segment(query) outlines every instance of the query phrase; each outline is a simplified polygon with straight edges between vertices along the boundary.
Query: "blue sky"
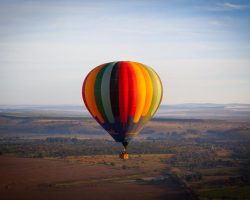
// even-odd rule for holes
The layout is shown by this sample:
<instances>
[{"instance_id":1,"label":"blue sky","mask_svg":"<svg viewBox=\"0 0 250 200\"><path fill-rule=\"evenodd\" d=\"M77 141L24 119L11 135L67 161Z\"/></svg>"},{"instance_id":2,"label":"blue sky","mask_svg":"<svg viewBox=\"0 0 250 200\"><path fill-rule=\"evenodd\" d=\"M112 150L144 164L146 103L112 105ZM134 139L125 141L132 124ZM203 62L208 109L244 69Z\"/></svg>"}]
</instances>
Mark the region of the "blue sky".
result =
<instances>
[{"instance_id":1,"label":"blue sky","mask_svg":"<svg viewBox=\"0 0 250 200\"><path fill-rule=\"evenodd\" d=\"M164 88L164 95L163 104L190 103L250 103L250 1L190 0L161 0L97 1L9 1L0 1L0 89L1 95L0 104L82 104L81 93L82 82L87 73L94 67L102 63L120 60L130 60L144 63L154 68L159 74L162 80Z\"/></svg>"}]
</instances>

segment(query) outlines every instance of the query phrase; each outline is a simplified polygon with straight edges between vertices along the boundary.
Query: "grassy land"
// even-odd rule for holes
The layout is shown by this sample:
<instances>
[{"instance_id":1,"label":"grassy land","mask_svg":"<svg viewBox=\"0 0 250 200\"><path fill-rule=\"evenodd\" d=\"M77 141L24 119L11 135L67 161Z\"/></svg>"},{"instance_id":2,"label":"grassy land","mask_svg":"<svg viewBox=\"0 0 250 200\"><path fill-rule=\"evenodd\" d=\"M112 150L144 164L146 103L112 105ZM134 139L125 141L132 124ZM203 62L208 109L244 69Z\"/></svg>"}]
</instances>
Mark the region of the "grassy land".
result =
<instances>
[{"instance_id":1,"label":"grassy land","mask_svg":"<svg viewBox=\"0 0 250 200\"><path fill-rule=\"evenodd\" d=\"M99 126L92 119L49 117L36 117L0 116L0 155L11 155L52 161L64 163L81 166L90 170L96 167L104 172L92 177L81 176L72 180L63 180L59 178L48 184L56 188L65 188L86 187L86 191L91 187L101 187L107 184L125 184L135 187L144 185L162 187L166 190L174 186L190 199L239 199L250 199L250 131L250 122L214 120L163 120L159 119L149 123L140 136L129 145L130 158L126 161L120 160L118 155L122 149L122 145L109 139L108 135L101 131ZM114 173L112 177L108 176L110 170ZM61 172L63 178L65 172Z\"/></svg>"}]
</instances>

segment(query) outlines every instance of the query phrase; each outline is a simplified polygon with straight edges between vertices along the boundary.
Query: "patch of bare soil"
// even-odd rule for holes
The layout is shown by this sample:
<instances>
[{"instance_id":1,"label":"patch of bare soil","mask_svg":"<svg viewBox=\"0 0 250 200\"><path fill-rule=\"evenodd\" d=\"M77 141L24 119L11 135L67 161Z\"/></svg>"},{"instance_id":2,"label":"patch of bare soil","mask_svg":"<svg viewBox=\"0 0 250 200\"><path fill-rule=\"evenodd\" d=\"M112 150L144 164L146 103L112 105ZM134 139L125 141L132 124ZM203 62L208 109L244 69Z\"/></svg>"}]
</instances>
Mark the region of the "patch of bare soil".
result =
<instances>
[{"instance_id":1,"label":"patch of bare soil","mask_svg":"<svg viewBox=\"0 0 250 200\"><path fill-rule=\"evenodd\" d=\"M73 199L103 200L116 199L124 200L128 199L130 200L137 199L135 200L164 199L185 199L186 192L182 187L175 184L168 183L162 184L150 184L140 183L135 180L140 176L144 177L148 174L140 174L138 170L134 168L128 168L126 169L108 165L100 164L93 162L89 162L91 159L86 157L87 162L83 162L83 157L80 158L81 162L75 162L67 160L54 160L46 159L24 158L20 158L8 156L0 156L0 197L4 200L14 200L23 199L27 200L31 199L42 200L58 199L62 200ZM93 155L92 160L96 160ZM100 160L100 156L96 159ZM119 159L115 157L112 159ZM110 162L111 158L108 159Z\"/></svg>"}]
</instances>

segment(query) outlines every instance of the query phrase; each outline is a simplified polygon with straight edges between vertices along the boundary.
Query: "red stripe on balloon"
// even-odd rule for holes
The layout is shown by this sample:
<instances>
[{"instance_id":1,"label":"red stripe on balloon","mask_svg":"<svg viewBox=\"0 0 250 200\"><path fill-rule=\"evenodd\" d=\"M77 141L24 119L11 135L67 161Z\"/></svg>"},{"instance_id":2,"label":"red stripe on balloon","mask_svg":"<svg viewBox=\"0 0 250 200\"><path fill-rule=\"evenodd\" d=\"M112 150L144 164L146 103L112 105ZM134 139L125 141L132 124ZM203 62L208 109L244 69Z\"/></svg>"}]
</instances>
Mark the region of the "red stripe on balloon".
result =
<instances>
[{"instance_id":1,"label":"red stripe on balloon","mask_svg":"<svg viewBox=\"0 0 250 200\"><path fill-rule=\"evenodd\" d=\"M128 64L125 62L120 62L119 71L119 101L120 115L120 119L122 123L126 123L128 118L128 70L127 72Z\"/></svg>"},{"instance_id":2,"label":"red stripe on balloon","mask_svg":"<svg viewBox=\"0 0 250 200\"><path fill-rule=\"evenodd\" d=\"M137 101L136 96L137 89L136 80L136 75L132 65L131 66L128 62L128 69L127 67L128 73L128 97L129 101L128 99L129 112L129 116L132 117L135 115L136 109L136 105Z\"/></svg>"}]
</instances>

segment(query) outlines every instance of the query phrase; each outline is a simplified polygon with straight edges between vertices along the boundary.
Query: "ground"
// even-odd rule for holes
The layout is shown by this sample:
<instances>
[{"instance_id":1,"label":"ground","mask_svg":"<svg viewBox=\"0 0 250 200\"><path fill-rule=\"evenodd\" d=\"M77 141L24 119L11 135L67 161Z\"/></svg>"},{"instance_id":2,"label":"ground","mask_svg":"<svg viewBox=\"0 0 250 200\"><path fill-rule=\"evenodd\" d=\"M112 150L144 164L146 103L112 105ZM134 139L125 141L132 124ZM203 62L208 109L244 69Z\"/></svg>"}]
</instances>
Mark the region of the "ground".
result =
<instances>
[{"instance_id":1,"label":"ground","mask_svg":"<svg viewBox=\"0 0 250 200\"><path fill-rule=\"evenodd\" d=\"M44 199L48 200L53 199L83 199L96 200L100 199L104 200L115 199L127 199L131 200L135 199L139 200L156 199L184 199L189 197L188 191L186 191L186 188L175 182L172 177L164 176L164 180L162 180L162 170L166 170L164 165L160 162L161 158L167 158L172 155L150 155L144 156L132 155L129 161L122 161L116 156L113 155L109 156L91 156L69 157L62 159L55 159L21 158L10 156L0 156L0 193L1 199L11 200L18 199L36 199L40 200ZM140 161L144 163L143 167L136 167Z\"/></svg>"},{"instance_id":2,"label":"ground","mask_svg":"<svg viewBox=\"0 0 250 200\"><path fill-rule=\"evenodd\" d=\"M0 199L8 200L31 199L77 199L130 199L151 199L149 200L174 199L195 199L206 200L231 199L246 200L250 198L250 119L184 119L157 118L148 123L137 138L130 143L128 151L130 155L129 160L125 161L121 160L118 155L122 150L122 145L113 141L108 134L104 132L96 122L88 118L58 116L42 116L36 114L19 113L0 113Z\"/></svg>"}]
</instances>

